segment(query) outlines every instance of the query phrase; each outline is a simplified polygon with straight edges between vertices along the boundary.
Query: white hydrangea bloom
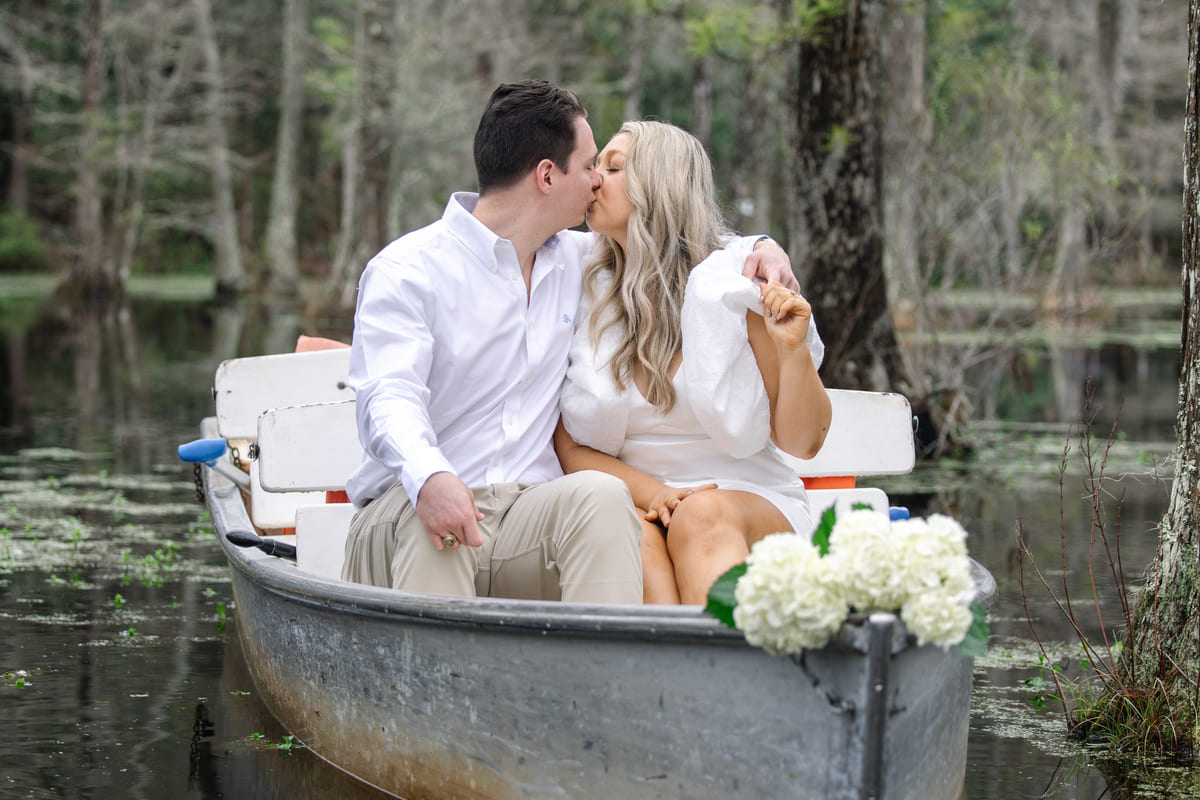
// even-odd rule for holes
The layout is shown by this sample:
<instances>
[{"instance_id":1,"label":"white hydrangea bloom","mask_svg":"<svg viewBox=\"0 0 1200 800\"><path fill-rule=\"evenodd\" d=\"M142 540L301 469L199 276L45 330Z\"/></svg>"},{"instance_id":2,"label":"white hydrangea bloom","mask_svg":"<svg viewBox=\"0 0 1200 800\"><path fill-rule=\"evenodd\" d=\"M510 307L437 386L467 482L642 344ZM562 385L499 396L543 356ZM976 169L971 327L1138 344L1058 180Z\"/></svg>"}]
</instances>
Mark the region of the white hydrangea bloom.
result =
<instances>
[{"instance_id":1,"label":"white hydrangea bloom","mask_svg":"<svg viewBox=\"0 0 1200 800\"><path fill-rule=\"evenodd\" d=\"M823 646L846 618L849 609L839 577L827 559L822 559L816 548L804 537L786 533L767 536L755 544L747 560L747 571L737 583L735 594L737 603L733 613L735 623L749 642L774 654L797 653L804 649Z\"/></svg>"},{"instance_id":2,"label":"white hydrangea bloom","mask_svg":"<svg viewBox=\"0 0 1200 800\"><path fill-rule=\"evenodd\" d=\"M898 612L919 643L948 647L961 642L974 620L970 607L976 593L966 549L966 532L958 522L944 515L892 522L885 515L869 510L856 510L839 519L830 533L829 553L824 559L807 539L790 534L769 535L756 545L747 560L747 572L737 584L734 620L749 642L774 653L791 653L824 645L845 619L851 609L867 613L877 611Z\"/></svg>"},{"instance_id":3,"label":"white hydrangea bloom","mask_svg":"<svg viewBox=\"0 0 1200 800\"><path fill-rule=\"evenodd\" d=\"M899 611L912 594L936 591L973 596L973 590L965 544L966 533L958 523L949 517L935 515L928 520L914 519L891 522L883 515L873 511L857 510L836 523L830 537L830 557L834 560L846 586L848 603L856 610L868 613L874 611Z\"/></svg>"},{"instance_id":4,"label":"white hydrangea bloom","mask_svg":"<svg viewBox=\"0 0 1200 800\"><path fill-rule=\"evenodd\" d=\"M910 632L916 636L919 645L929 644L947 648L957 644L964 639L973 622L973 614L968 605L962 602L961 596L939 591L932 591L922 594L914 594L902 607L901 616Z\"/></svg>"},{"instance_id":5,"label":"white hydrangea bloom","mask_svg":"<svg viewBox=\"0 0 1200 800\"><path fill-rule=\"evenodd\" d=\"M831 565L841 576L846 589L846 598L851 607L862 612L898 610L907 596L913 561L912 554L907 553L903 541L895 535L892 524L884 514L870 510L856 510L837 520L830 535L830 553Z\"/></svg>"},{"instance_id":6,"label":"white hydrangea bloom","mask_svg":"<svg viewBox=\"0 0 1200 800\"><path fill-rule=\"evenodd\" d=\"M967 555L966 542L966 532L958 522L947 516L935 514L924 520L919 519L894 522L894 530L901 531L912 538L912 546L917 548L925 558L953 557L963 557Z\"/></svg>"}]
</instances>

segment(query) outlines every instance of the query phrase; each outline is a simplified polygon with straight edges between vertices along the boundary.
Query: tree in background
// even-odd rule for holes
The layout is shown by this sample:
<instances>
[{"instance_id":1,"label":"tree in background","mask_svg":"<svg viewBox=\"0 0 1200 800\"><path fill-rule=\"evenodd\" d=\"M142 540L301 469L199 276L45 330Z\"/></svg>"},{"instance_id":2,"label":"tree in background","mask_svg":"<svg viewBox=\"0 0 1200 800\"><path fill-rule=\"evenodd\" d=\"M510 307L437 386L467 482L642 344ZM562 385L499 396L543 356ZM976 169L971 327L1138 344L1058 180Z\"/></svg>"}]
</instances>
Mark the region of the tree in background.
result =
<instances>
[{"instance_id":1,"label":"tree in background","mask_svg":"<svg viewBox=\"0 0 1200 800\"><path fill-rule=\"evenodd\" d=\"M265 286L274 265L291 265L273 281L284 290L304 289L308 303L349 303L363 261L387 241L438 217L450 191L473 187L469 139L484 100L497 82L541 76L576 90L586 103L598 140L611 135L627 115L649 116L683 125L706 138L729 217L740 230L769 232L789 249L830 342L829 367L854 366L830 385L876 385L983 417L993 416L1022 359L1045 345L1026 336L1031 330L1069 326L1102 304L1105 284L1169 281L1177 239L1173 138L1182 8L1127 0L805 0L486 0L248 0L105 0L95 60L81 48L85 0L17 1L0 7L0 178L6 184L0 222L0 269L36 269L38 244L55 270L90 259L116 275L203 272L232 287L240 282L229 263L242 259L246 285ZM907 376L897 372L889 320L904 354ZM953 304L972 291L989 300L969 310ZM1058 393L1077 396L1065 379Z\"/></svg>"},{"instance_id":2,"label":"tree in background","mask_svg":"<svg viewBox=\"0 0 1200 800\"><path fill-rule=\"evenodd\" d=\"M268 286L276 292L296 293L299 289L299 270L297 260L297 211L299 203L298 164L303 126L307 61L305 57L306 48L308 5L306 0L283 0L283 52L277 133L266 242Z\"/></svg>"},{"instance_id":3,"label":"tree in background","mask_svg":"<svg viewBox=\"0 0 1200 800\"><path fill-rule=\"evenodd\" d=\"M69 282L88 294L99 293L103 295L120 288L107 257L103 229L103 207L101 129L104 116L103 107L104 60L103 5L102 0L85 0L80 22L83 57L82 84L80 96L81 124L76 164L76 180L74 190L77 252L71 263Z\"/></svg>"},{"instance_id":4,"label":"tree in background","mask_svg":"<svg viewBox=\"0 0 1200 800\"><path fill-rule=\"evenodd\" d=\"M207 128L210 138L211 179L214 211L211 235L216 255L216 289L219 294L235 294L243 290L246 282L241 256L241 247L234 201L234 185L226 124L225 77L214 27L210 0L192 0L199 44L202 49L207 103Z\"/></svg>"},{"instance_id":5,"label":"tree in background","mask_svg":"<svg viewBox=\"0 0 1200 800\"><path fill-rule=\"evenodd\" d=\"M910 392L911 387L891 319L884 266L883 124L881 51L885 9L884 0L848 0L844 3L817 4L801 25L796 81L792 97L796 123L795 181L802 238L799 247L804 292L820 325L827 352L821 371L826 385L849 389Z\"/></svg>"}]
</instances>

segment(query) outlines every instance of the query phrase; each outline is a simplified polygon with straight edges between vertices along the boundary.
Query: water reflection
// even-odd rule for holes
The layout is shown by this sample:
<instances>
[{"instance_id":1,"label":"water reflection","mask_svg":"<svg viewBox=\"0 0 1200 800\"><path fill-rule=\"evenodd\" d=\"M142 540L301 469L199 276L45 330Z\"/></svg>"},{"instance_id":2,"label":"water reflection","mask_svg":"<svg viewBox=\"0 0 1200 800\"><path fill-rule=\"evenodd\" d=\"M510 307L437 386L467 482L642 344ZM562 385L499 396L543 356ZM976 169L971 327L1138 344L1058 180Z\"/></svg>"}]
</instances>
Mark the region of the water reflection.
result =
<instances>
[{"instance_id":1,"label":"water reflection","mask_svg":"<svg viewBox=\"0 0 1200 800\"><path fill-rule=\"evenodd\" d=\"M200 702L196 704L192 733L191 747L189 753L188 790L199 794L203 797L220 797L216 764L212 753L211 740L215 732L215 727L210 718L207 703Z\"/></svg>"},{"instance_id":2,"label":"water reflection","mask_svg":"<svg viewBox=\"0 0 1200 800\"><path fill-rule=\"evenodd\" d=\"M23 315L7 315L0 326L3 381L0 385L0 451L31 447L65 447L84 452L101 452L113 447L120 455L119 468L142 472L157 463L165 445L160 432L164 423L199 419L213 410L209 389L216 366L227 358L293 350L299 333L348 339L351 324L349 312L327 317L303 315L299 306L251 298L216 303L205 300L140 300L134 296L115 303L75 303L52 295L23 298Z\"/></svg>"},{"instance_id":3,"label":"water reflection","mask_svg":"<svg viewBox=\"0 0 1200 800\"><path fill-rule=\"evenodd\" d=\"M0 355L0 558L0 673L29 669L31 686L19 690L12 679L0 680L0 701L9 724L0 728L0 771L21 796L160 797L164 789L199 798L327 796L365 800L379 796L301 749L288 756L274 746L285 734L257 699L232 625L217 631L217 608L232 602L224 562L197 517L188 470L175 461L174 445L195 436L198 419L212 412L211 375L223 358L290 350L298 333L348 339L348 314L325 317L252 299L219 305L203 301L133 299L117 306L65 310L51 300L31 301L21 315L0 319ZM1029 680L1041 674L1021 592L1015 534L1019 523L1056 591L1078 598L1077 619L1090 637L1120 627L1119 600L1112 582L1097 582L1104 621L1091 612L1089 566L1107 567L1088 543L1093 511L1074 444L1064 479L1058 471L1069 423L1078 417L1090 379L1103 435L1120 408L1121 432L1103 491L1102 512L1111 532L1119 529L1124 570L1134 580L1152 557L1168 486L1146 473L1171 451L1178 352L1125 345L1030 350L988 363L970 377L990 417L1024 422L979 426L980 444L970 465L946 464L880 483L917 514L952 513L971 532L971 552L995 574L1002 595L992 618L993 647L977 665L967 780L967 798L1051 797L1060 800L1093 800L1106 792L1104 773L1065 739L1062 718L1052 707L1034 708ZM1052 653L1077 661L1072 627L1027 572L1028 613ZM1111 791L1166 798L1141 776L1114 778ZM155 556L169 541L179 545L178 555Z\"/></svg>"}]
</instances>

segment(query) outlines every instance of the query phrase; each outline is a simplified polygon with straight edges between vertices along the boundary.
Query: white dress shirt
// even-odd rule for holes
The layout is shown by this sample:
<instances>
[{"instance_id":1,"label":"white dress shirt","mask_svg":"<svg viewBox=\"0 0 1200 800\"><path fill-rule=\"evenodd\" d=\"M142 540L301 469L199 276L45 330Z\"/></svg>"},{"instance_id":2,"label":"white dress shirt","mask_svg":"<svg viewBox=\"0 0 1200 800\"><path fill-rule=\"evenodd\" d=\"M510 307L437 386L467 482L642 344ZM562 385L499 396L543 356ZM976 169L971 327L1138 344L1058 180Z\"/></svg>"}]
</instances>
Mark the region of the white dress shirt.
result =
<instances>
[{"instance_id":1,"label":"white dress shirt","mask_svg":"<svg viewBox=\"0 0 1200 800\"><path fill-rule=\"evenodd\" d=\"M542 483L563 475L551 443L581 289L581 265L592 245L591 234L566 230L550 238L536 253L528 299L514 248L471 215L478 198L472 192L452 195L441 220L392 242L368 262L359 283L349 375L356 397L358 435L365 452L362 464L347 482L346 491L359 508L400 481L414 504L427 478L440 470L454 473L469 487L508 482Z\"/></svg>"}]
</instances>

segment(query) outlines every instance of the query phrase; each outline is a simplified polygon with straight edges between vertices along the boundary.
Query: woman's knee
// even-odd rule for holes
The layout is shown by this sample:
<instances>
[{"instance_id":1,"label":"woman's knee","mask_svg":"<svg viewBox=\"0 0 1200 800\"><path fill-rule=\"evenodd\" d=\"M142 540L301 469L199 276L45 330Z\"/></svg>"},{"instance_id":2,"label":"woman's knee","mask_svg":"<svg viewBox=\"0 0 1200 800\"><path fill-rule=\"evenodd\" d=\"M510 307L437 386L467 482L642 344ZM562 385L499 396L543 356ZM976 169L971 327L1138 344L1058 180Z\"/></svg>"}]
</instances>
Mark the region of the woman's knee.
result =
<instances>
[{"instance_id":1,"label":"woman's knee","mask_svg":"<svg viewBox=\"0 0 1200 800\"><path fill-rule=\"evenodd\" d=\"M697 557L706 558L714 553L744 546L744 534L739 526L737 510L727 500L713 493L711 497L704 497L709 492L701 492L687 498L681 502L672 515L667 537L667 549L673 560L688 562Z\"/></svg>"},{"instance_id":2,"label":"woman's knee","mask_svg":"<svg viewBox=\"0 0 1200 800\"><path fill-rule=\"evenodd\" d=\"M678 525L700 535L726 530L737 526L737 510L728 494L715 490L696 492L682 500L671 514L671 527Z\"/></svg>"}]
</instances>

